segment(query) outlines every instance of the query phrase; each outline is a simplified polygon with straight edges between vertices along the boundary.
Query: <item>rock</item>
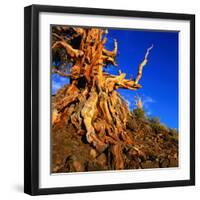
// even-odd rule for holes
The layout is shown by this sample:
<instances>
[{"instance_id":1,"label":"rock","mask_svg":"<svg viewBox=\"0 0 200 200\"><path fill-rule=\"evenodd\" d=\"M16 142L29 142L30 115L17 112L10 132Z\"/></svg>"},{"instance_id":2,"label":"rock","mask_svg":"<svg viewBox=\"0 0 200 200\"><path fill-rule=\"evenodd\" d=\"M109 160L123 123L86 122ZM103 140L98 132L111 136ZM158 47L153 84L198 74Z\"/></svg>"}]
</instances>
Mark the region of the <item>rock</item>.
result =
<instances>
[{"instance_id":1,"label":"rock","mask_svg":"<svg viewBox=\"0 0 200 200\"><path fill-rule=\"evenodd\" d=\"M178 167L178 160L174 159L175 158L170 158L170 163L169 167Z\"/></svg>"},{"instance_id":2,"label":"rock","mask_svg":"<svg viewBox=\"0 0 200 200\"><path fill-rule=\"evenodd\" d=\"M81 159L73 155L69 156L67 159L66 157L65 163L65 167L64 165L65 170L69 171L70 172L83 172L85 169L84 163L81 161Z\"/></svg>"},{"instance_id":3,"label":"rock","mask_svg":"<svg viewBox=\"0 0 200 200\"><path fill-rule=\"evenodd\" d=\"M108 170L107 159L105 154L103 153L101 154L93 160L89 160L89 162L87 164L87 170L90 171L97 171L104 170ZM93 150L92 152L94 153Z\"/></svg>"},{"instance_id":4,"label":"rock","mask_svg":"<svg viewBox=\"0 0 200 200\"><path fill-rule=\"evenodd\" d=\"M93 149L90 150L90 155L92 158L96 158L97 154L95 150Z\"/></svg>"},{"instance_id":5,"label":"rock","mask_svg":"<svg viewBox=\"0 0 200 200\"><path fill-rule=\"evenodd\" d=\"M138 153L135 149L131 148L128 152L128 154L127 154L129 158L133 158L137 156L138 154Z\"/></svg>"},{"instance_id":6,"label":"rock","mask_svg":"<svg viewBox=\"0 0 200 200\"><path fill-rule=\"evenodd\" d=\"M138 129L137 128L137 124L135 118L132 116L128 116L127 127L132 130Z\"/></svg>"},{"instance_id":7,"label":"rock","mask_svg":"<svg viewBox=\"0 0 200 200\"><path fill-rule=\"evenodd\" d=\"M162 168L170 167L169 166L169 161L166 157L166 159L161 159L160 164Z\"/></svg>"},{"instance_id":8,"label":"rock","mask_svg":"<svg viewBox=\"0 0 200 200\"><path fill-rule=\"evenodd\" d=\"M159 163L155 161L154 162L149 160L146 161L141 163L142 168L145 168L143 169L148 168L159 168Z\"/></svg>"},{"instance_id":9,"label":"rock","mask_svg":"<svg viewBox=\"0 0 200 200\"><path fill-rule=\"evenodd\" d=\"M80 161L76 160L75 159L72 163L72 165L75 171L78 172L83 172L84 171L84 167L82 163Z\"/></svg>"},{"instance_id":10,"label":"rock","mask_svg":"<svg viewBox=\"0 0 200 200\"><path fill-rule=\"evenodd\" d=\"M140 164L139 164L138 160L132 160L128 163L127 168L128 169L139 169L140 168Z\"/></svg>"},{"instance_id":11,"label":"rock","mask_svg":"<svg viewBox=\"0 0 200 200\"><path fill-rule=\"evenodd\" d=\"M173 157L175 158L173 159L177 159L178 157L177 153L175 153Z\"/></svg>"},{"instance_id":12,"label":"rock","mask_svg":"<svg viewBox=\"0 0 200 200\"><path fill-rule=\"evenodd\" d=\"M105 154L104 153L100 154L97 158L97 163L103 166L105 166L107 163L107 159Z\"/></svg>"}]
</instances>

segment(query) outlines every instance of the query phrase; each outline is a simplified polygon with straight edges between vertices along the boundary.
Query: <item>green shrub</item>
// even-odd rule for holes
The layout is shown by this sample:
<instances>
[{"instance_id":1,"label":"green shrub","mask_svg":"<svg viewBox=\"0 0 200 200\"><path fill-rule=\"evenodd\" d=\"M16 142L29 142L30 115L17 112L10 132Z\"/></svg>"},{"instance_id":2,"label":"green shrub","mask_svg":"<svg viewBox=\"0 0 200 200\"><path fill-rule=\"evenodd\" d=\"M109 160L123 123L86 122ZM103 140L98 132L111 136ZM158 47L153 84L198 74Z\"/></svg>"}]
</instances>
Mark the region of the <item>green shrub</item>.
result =
<instances>
[{"instance_id":1,"label":"green shrub","mask_svg":"<svg viewBox=\"0 0 200 200\"><path fill-rule=\"evenodd\" d=\"M133 112L136 117L136 118L143 119L145 118L145 113L143 109L139 108L138 108L133 111Z\"/></svg>"},{"instance_id":2,"label":"green shrub","mask_svg":"<svg viewBox=\"0 0 200 200\"><path fill-rule=\"evenodd\" d=\"M155 118L149 118L148 120L150 124L150 125L155 132L158 133L164 132L168 132L168 128L163 124L161 123L159 118L157 117L153 117Z\"/></svg>"},{"instance_id":3,"label":"green shrub","mask_svg":"<svg viewBox=\"0 0 200 200\"><path fill-rule=\"evenodd\" d=\"M169 133L172 140L176 142L178 142L178 134L177 129L169 129Z\"/></svg>"},{"instance_id":4,"label":"green shrub","mask_svg":"<svg viewBox=\"0 0 200 200\"><path fill-rule=\"evenodd\" d=\"M151 117L153 118L149 117L149 119L148 119L151 124L160 124L160 119L157 117Z\"/></svg>"}]
</instances>

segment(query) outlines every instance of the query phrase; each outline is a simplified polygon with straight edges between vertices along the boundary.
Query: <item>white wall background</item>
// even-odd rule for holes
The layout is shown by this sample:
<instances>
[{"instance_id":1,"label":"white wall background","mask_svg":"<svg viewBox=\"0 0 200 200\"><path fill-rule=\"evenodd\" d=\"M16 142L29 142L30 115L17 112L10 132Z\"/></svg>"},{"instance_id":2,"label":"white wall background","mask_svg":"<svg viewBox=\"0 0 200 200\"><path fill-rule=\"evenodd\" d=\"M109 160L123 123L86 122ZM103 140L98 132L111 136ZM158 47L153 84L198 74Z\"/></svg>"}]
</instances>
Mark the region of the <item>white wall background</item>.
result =
<instances>
[{"instance_id":1,"label":"white wall background","mask_svg":"<svg viewBox=\"0 0 200 200\"><path fill-rule=\"evenodd\" d=\"M171 12L196 14L196 89L196 102L200 102L200 68L197 67L200 63L198 56L200 52L199 40L200 30L199 22L200 16L200 5L198 5L199 0L168 0L164 1L158 0L123 0L119 1L115 0L81 0L56 0L47 1L43 0L28 1L18 0L2 0L0 8L0 67L1 71L0 78L0 128L0 199L18 199L22 200L34 198L41 199L85 199L89 200L96 199L141 199L163 199L161 200L170 199L197 199L197 196L200 195L200 143L200 123L197 121L200 120L200 103L196 104L196 170L196 186L170 188L154 189L105 192L81 194L52 195L48 196L33 197L23 194L23 29L23 7L32 4L38 4L93 7L119 9L142 10L150 11Z\"/></svg>"}]
</instances>

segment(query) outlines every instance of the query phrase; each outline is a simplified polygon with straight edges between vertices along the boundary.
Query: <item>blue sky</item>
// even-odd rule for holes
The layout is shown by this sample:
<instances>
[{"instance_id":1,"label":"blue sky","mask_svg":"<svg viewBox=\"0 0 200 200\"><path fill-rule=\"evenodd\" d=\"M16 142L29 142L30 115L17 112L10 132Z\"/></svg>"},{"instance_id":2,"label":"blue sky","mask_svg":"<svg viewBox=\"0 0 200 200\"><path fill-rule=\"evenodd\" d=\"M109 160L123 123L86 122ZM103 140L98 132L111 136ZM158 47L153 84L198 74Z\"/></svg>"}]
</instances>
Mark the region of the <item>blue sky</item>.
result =
<instances>
[{"instance_id":1,"label":"blue sky","mask_svg":"<svg viewBox=\"0 0 200 200\"><path fill-rule=\"evenodd\" d=\"M149 55L147 64L143 70L143 75L139 83L142 85L142 88L136 91L132 91L124 89L118 89L119 92L127 101L131 110L135 108L134 101L134 96L138 95L142 97L143 105L147 115L159 117L161 122L172 128L178 128L178 32L167 32L139 30L122 30L108 29L106 48L111 50L114 45L114 39L116 39L118 43L118 54L117 59L118 67L111 66L106 69L107 72L114 74L118 74L119 69L124 73L126 73L126 77L130 79L130 76L136 77L138 67L144 57L147 48L153 44L154 46ZM52 77L52 93L54 93L61 87L70 81L55 74Z\"/></svg>"}]
</instances>

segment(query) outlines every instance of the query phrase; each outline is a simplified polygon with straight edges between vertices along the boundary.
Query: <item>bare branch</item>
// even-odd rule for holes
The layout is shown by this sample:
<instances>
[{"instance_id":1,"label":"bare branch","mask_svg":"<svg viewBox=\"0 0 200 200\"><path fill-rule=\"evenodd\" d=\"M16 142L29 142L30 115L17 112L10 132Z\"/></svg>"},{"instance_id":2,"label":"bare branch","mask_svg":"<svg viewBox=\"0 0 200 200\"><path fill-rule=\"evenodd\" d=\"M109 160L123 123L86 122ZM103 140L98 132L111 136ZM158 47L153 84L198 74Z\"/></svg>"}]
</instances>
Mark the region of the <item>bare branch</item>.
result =
<instances>
[{"instance_id":1,"label":"bare branch","mask_svg":"<svg viewBox=\"0 0 200 200\"><path fill-rule=\"evenodd\" d=\"M63 40L64 38L55 33L52 33L52 37L53 36L60 40Z\"/></svg>"},{"instance_id":2,"label":"bare branch","mask_svg":"<svg viewBox=\"0 0 200 200\"><path fill-rule=\"evenodd\" d=\"M135 78L135 82L137 85L142 76L143 67L146 65L148 60L147 61L149 53L152 48L153 48L153 43L152 46L147 49L144 59L139 66L138 71L137 77Z\"/></svg>"},{"instance_id":3,"label":"bare branch","mask_svg":"<svg viewBox=\"0 0 200 200\"><path fill-rule=\"evenodd\" d=\"M73 58L77 58L83 56L84 52L83 54L83 51L75 49L70 45L63 39L61 41L57 41L52 45L52 49L59 48L57 47L63 46L65 48L68 55Z\"/></svg>"},{"instance_id":4,"label":"bare branch","mask_svg":"<svg viewBox=\"0 0 200 200\"><path fill-rule=\"evenodd\" d=\"M109 56L102 55L101 58L103 59L103 63L109 64L107 63L109 63L115 66L118 66L117 63L116 63L114 58Z\"/></svg>"},{"instance_id":5,"label":"bare branch","mask_svg":"<svg viewBox=\"0 0 200 200\"><path fill-rule=\"evenodd\" d=\"M53 68L52 71L54 73L56 73L61 76L66 77L70 77L71 75L64 72L60 71L55 68Z\"/></svg>"},{"instance_id":6,"label":"bare branch","mask_svg":"<svg viewBox=\"0 0 200 200\"><path fill-rule=\"evenodd\" d=\"M141 85L140 85L136 83L134 82L136 81L125 79L126 74L125 73L121 73L117 76L106 73L103 73L103 75L106 80L106 89L107 87L108 91L111 91L117 88L121 88L133 90L137 90L137 89L141 88Z\"/></svg>"},{"instance_id":7,"label":"bare branch","mask_svg":"<svg viewBox=\"0 0 200 200\"><path fill-rule=\"evenodd\" d=\"M107 56L112 57L116 57L117 53L118 45L116 40L114 40L114 47L113 51L109 51L104 48L103 50L103 54L105 54Z\"/></svg>"},{"instance_id":8,"label":"bare branch","mask_svg":"<svg viewBox=\"0 0 200 200\"><path fill-rule=\"evenodd\" d=\"M79 35L83 35L85 31L85 29L81 28L76 28L78 27L74 28L76 27L71 28Z\"/></svg>"}]
</instances>

